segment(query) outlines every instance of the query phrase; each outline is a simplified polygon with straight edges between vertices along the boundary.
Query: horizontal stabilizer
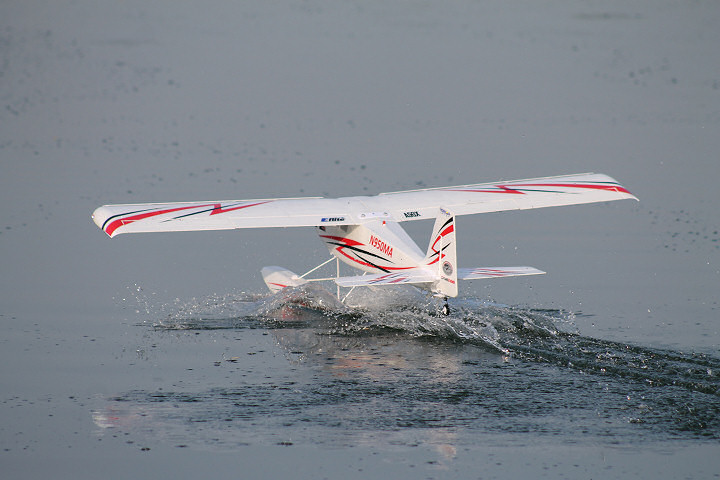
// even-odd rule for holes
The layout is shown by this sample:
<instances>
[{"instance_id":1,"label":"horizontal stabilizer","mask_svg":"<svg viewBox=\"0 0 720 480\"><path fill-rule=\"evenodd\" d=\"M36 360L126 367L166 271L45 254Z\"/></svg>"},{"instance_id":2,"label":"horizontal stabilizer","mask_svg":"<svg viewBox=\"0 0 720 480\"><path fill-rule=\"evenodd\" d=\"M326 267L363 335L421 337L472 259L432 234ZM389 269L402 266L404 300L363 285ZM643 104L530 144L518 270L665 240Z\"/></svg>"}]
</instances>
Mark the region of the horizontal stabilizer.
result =
<instances>
[{"instance_id":1,"label":"horizontal stabilizer","mask_svg":"<svg viewBox=\"0 0 720 480\"><path fill-rule=\"evenodd\" d=\"M303 285L309 282L293 272L284 268L276 266L268 266L262 268L261 273L266 284L273 294L286 287L293 287Z\"/></svg>"},{"instance_id":2,"label":"horizontal stabilizer","mask_svg":"<svg viewBox=\"0 0 720 480\"><path fill-rule=\"evenodd\" d=\"M517 267L492 267L470 268L460 268L458 272L458 279L463 280L468 280L494 278L545 274L545 272L532 267L524 266L519 266Z\"/></svg>"},{"instance_id":3,"label":"horizontal stabilizer","mask_svg":"<svg viewBox=\"0 0 720 480\"><path fill-rule=\"evenodd\" d=\"M429 283L436 281L438 277L434 272L422 269L412 269L406 271L400 272L373 274L356 276L338 277L335 281L340 287L349 287L383 285L416 284Z\"/></svg>"},{"instance_id":4,"label":"horizontal stabilizer","mask_svg":"<svg viewBox=\"0 0 720 480\"><path fill-rule=\"evenodd\" d=\"M349 287L383 285L414 284L432 283L437 281L439 277L438 273L433 269L412 269L407 271L354 276L340 277L334 280L340 287ZM469 280L534 275L547 273L536 268L525 266L518 266L516 267L498 267L464 268L458 269L458 280Z\"/></svg>"}]
</instances>

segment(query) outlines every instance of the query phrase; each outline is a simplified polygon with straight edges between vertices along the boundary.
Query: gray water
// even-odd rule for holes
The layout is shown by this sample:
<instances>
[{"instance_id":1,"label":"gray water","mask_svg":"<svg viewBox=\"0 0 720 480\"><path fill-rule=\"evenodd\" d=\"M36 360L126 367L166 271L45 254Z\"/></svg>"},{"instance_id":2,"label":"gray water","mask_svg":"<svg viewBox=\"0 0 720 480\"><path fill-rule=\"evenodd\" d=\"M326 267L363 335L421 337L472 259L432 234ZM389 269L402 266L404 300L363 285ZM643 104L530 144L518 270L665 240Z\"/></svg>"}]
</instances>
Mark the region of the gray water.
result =
<instances>
[{"instance_id":1,"label":"gray water","mask_svg":"<svg viewBox=\"0 0 720 480\"><path fill-rule=\"evenodd\" d=\"M94 2L4 1L0 10L0 468L6 478L185 478L209 475L256 478L714 478L720 471L719 374L720 198L718 192L720 137L720 7L714 2L321 2ZM641 200L457 218L460 266L533 265L548 275L463 283L449 317L438 316L435 301L410 289L355 292L348 307L317 290L267 294L258 271L274 263L302 273L325 260L328 252L310 228L120 236L110 241L89 219L94 207L109 203L370 194L414 188L584 172L609 173ZM432 226L420 221L406 227L421 246Z\"/></svg>"},{"instance_id":2,"label":"gray water","mask_svg":"<svg viewBox=\"0 0 720 480\"><path fill-rule=\"evenodd\" d=\"M420 442L451 450L475 444L480 435L512 445L548 439L565 444L642 444L675 439L717 441L720 436L720 379L720 359L706 354L689 354L584 337L572 331L572 316L562 311L521 308L482 303L470 298L452 302L452 316L439 315L433 301L396 291L391 299L364 294L368 304L345 309L321 291L301 290L256 300L240 297L213 298L182 309L153 325L153 339L163 344L166 336L175 334L180 344L235 338L255 329L274 340L272 348L245 351L245 356L232 356L229 350L213 363L228 378L229 386L212 385L208 390L179 389L126 392L110 398L107 407L95 413L98 426L136 434L143 430L132 425L141 411L143 425L164 435L187 422L195 423L193 440L230 448L255 442L274 444L308 443L329 446L371 445L375 442L411 446ZM247 357L271 353L285 358L284 372L267 377L269 382L247 379L268 373L264 366L248 367Z\"/></svg>"}]
</instances>

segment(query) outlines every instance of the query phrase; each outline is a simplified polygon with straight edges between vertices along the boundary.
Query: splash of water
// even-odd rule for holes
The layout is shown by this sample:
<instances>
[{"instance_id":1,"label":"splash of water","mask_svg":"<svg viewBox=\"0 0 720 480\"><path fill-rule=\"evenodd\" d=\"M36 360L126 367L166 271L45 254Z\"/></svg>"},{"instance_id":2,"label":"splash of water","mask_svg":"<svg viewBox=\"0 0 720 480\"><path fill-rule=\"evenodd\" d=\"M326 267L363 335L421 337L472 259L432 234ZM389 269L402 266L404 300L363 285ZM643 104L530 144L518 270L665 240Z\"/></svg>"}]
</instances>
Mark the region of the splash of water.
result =
<instances>
[{"instance_id":1,"label":"splash of water","mask_svg":"<svg viewBox=\"0 0 720 480\"><path fill-rule=\"evenodd\" d=\"M472 298L462 298L454 300L451 316L441 315L437 300L414 289L405 287L355 290L342 302L323 288L313 284L295 288L287 288L273 295L238 293L209 296L153 306L140 287L135 301L151 319L145 321L158 329L177 330L201 330L214 329L312 327L320 334L340 336L376 335L386 331L401 332L409 337L434 338L473 343L504 354L510 353L506 344L516 343L516 337L555 337L574 328L573 315L557 310L541 310L507 306Z\"/></svg>"}]
</instances>

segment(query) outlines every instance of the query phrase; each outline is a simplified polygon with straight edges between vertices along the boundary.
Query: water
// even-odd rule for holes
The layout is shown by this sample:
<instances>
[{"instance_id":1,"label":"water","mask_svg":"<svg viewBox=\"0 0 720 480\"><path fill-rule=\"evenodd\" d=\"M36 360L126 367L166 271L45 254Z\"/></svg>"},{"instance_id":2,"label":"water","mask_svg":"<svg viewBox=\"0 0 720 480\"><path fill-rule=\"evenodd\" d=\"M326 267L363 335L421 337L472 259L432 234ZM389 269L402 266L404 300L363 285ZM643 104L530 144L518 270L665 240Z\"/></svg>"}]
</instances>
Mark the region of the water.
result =
<instances>
[{"instance_id":1,"label":"water","mask_svg":"<svg viewBox=\"0 0 720 480\"><path fill-rule=\"evenodd\" d=\"M717 193L720 110L718 60L720 5L716 2L472 1L416 2L295 0L226 2L160 1L0 1L0 468L3 478L295 478L716 478L720 468L717 395L720 349L720 199ZM540 277L462 283L450 317L439 316L434 301L412 291L355 292L347 308L319 290L267 296L259 271L270 263L304 273L328 254L312 229L273 229L104 237L89 216L101 204L308 196L334 197L591 171L610 174L641 200L456 218L459 266L531 265L549 273ZM407 231L419 245L426 245L432 225L409 221Z\"/></svg>"},{"instance_id":2,"label":"water","mask_svg":"<svg viewBox=\"0 0 720 480\"><path fill-rule=\"evenodd\" d=\"M720 437L720 359L704 354L689 354L590 338L574 333L574 315L569 312L505 306L463 297L452 303L453 314L441 317L433 300L411 290L379 293L392 303L367 294L351 300L352 308L339 305L333 296L315 287L268 296L226 295L161 306L171 311L136 328L148 330L148 338L158 351L250 337L262 337L261 346L233 355L231 350L202 367L209 372L181 387L124 391L102 399L92 416L100 434L122 435L141 445L163 442L229 450L248 445L316 445L326 447L430 446L452 458L459 449L476 445L480 437L509 446L548 441L571 445L651 445L674 440L714 446ZM273 356L272 367L261 359Z\"/></svg>"}]
</instances>

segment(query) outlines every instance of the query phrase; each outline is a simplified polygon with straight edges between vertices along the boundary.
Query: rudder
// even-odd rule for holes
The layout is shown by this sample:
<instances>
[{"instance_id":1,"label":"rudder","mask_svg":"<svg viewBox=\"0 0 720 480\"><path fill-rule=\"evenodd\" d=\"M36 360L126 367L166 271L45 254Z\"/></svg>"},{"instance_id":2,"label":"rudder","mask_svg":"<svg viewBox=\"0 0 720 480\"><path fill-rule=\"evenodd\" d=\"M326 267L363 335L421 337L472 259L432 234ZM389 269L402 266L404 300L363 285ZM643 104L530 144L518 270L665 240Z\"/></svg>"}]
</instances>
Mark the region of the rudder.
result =
<instances>
[{"instance_id":1,"label":"rudder","mask_svg":"<svg viewBox=\"0 0 720 480\"><path fill-rule=\"evenodd\" d=\"M455 219L452 213L441 207L439 213L436 219L426 256L425 263L426 265L437 268L439 278L435 283L432 290L437 294L447 297L456 297L458 294L457 271L456 238Z\"/></svg>"}]
</instances>

